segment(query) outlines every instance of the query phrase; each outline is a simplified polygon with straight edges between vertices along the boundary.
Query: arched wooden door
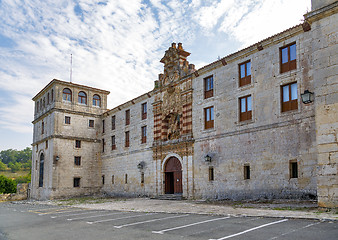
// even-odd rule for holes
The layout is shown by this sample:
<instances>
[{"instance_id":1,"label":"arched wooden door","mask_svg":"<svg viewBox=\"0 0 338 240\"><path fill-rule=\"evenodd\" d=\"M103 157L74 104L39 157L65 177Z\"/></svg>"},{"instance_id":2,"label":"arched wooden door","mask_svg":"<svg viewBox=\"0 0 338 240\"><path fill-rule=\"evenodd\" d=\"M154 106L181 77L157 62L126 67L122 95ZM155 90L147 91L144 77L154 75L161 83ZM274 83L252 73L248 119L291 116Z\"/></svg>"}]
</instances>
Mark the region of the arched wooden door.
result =
<instances>
[{"instance_id":1,"label":"arched wooden door","mask_svg":"<svg viewBox=\"0 0 338 240\"><path fill-rule=\"evenodd\" d=\"M165 194L180 194L183 192L182 189L182 167L180 161L175 157L170 157L167 161L165 165Z\"/></svg>"}]
</instances>

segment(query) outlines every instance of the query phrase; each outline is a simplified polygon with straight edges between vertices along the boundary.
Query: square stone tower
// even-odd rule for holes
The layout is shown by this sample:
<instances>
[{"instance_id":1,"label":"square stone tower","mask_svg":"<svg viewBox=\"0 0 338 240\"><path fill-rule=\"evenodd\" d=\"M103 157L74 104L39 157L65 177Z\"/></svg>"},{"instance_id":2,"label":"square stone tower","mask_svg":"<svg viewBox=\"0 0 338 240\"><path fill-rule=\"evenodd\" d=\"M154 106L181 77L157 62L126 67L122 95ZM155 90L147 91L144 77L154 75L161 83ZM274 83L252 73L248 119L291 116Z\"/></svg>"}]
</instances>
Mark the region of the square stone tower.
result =
<instances>
[{"instance_id":1,"label":"square stone tower","mask_svg":"<svg viewBox=\"0 0 338 240\"><path fill-rule=\"evenodd\" d=\"M32 150L32 164L31 197L35 199L49 199L68 196L91 194L100 190L101 186L101 149L100 136L102 123L101 116L107 109L107 96L110 92L81 85L54 79L32 99L35 103L34 126Z\"/></svg>"}]
</instances>

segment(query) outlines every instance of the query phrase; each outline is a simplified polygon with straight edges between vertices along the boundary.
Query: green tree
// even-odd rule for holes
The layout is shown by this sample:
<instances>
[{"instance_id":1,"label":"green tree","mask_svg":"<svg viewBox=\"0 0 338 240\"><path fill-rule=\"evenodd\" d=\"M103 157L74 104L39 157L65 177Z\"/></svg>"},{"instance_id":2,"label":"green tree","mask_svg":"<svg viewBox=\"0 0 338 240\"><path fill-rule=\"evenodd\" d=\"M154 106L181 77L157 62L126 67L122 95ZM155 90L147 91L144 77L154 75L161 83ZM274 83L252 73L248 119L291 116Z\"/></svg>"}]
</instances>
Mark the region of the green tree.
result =
<instances>
[{"instance_id":1,"label":"green tree","mask_svg":"<svg viewBox=\"0 0 338 240\"><path fill-rule=\"evenodd\" d=\"M32 152L31 148L28 147L20 151L11 149L0 151L0 162L7 164L10 169L14 172L24 169L30 169L31 167L31 158ZM1 164L0 166L0 170L2 169L1 167L5 167Z\"/></svg>"},{"instance_id":2,"label":"green tree","mask_svg":"<svg viewBox=\"0 0 338 240\"><path fill-rule=\"evenodd\" d=\"M16 162L14 163L10 162L8 165L8 166L11 170L13 172L17 172L21 170L22 168L22 164L20 162Z\"/></svg>"},{"instance_id":3,"label":"green tree","mask_svg":"<svg viewBox=\"0 0 338 240\"><path fill-rule=\"evenodd\" d=\"M16 182L13 180L6 177L2 175L0 175L0 194L5 193L15 193L16 191Z\"/></svg>"},{"instance_id":4,"label":"green tree","mask_svg":"<svg viewBox=\"0 0 338 240\"><path fill-rule=\"evenodd\" d=\"M0 170L2 171L7 170L7 165L5 164L1 161L0 162Z\"/></svg>"}]
</instances>

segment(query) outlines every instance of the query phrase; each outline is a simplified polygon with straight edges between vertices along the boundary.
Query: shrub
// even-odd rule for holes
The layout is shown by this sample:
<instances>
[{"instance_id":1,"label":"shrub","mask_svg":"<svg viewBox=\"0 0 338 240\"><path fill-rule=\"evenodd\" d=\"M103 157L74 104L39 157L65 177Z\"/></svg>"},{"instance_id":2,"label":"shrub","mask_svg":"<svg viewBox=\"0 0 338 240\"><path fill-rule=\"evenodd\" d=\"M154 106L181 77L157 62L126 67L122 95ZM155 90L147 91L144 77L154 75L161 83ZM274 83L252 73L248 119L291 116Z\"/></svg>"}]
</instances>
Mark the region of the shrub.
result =
<instances>
[{"instance_id":1,"label":"shrub","mask_svg":"<svg viewBox=\"0 0 338 240\"><path fill-rule=\"evenodd\" d=\"M6 177L2 175L0 175L0 194L5 193L15 193L16 191L16 182L13 180Z\"/></svg>"}]
</instances>

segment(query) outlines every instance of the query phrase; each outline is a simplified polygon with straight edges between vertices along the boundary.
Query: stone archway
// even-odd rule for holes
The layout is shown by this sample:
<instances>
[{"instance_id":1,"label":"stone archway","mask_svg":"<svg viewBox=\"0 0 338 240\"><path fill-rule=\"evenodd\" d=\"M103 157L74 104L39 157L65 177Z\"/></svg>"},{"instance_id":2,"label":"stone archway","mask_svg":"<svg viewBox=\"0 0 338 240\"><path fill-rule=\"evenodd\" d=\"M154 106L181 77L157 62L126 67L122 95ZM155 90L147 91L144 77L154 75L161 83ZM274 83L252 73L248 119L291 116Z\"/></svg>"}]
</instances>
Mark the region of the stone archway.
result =
<instances>
[{"instance_id":1,"label":"stone archway","mask_svg":"<svg viewBox=\"0 0 338 240\"><path fill-rule=\"evenodd\" d=\"M179 160L175 157L171 157L166 161L164 170L165 180L165 194L181 194L183 193L182 186L182 166Z\"/></svg>"}]
</instances>

